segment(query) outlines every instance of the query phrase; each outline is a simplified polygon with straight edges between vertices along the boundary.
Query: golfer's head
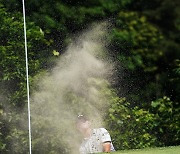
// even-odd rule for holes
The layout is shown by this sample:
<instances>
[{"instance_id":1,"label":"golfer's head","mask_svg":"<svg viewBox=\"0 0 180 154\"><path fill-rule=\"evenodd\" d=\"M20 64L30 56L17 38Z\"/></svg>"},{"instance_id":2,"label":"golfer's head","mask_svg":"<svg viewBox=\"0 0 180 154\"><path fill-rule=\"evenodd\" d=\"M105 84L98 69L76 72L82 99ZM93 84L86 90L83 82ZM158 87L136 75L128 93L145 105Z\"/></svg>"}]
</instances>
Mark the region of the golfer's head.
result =
<instances>
[{"instance_id":1,"label":"golfer's head","mask_svg":"<svg viewBox=\"0 0 180 154\"><path fill-rule=\"evenodd\" d=\"M78 130L83 133L85 131L90 128L90 123L88 119L83 115L78 115L76 123Z\"/></svg>"}]
</instances>

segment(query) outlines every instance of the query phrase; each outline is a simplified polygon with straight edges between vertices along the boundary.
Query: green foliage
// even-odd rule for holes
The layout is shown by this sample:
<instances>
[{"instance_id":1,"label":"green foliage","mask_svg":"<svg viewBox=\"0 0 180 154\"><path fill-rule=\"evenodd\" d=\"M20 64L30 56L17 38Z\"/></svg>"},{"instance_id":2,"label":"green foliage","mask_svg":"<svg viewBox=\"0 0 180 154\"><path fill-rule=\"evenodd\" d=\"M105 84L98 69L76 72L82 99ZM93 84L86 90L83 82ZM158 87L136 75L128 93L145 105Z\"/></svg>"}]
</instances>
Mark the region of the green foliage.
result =
<instances>
[{"instance_id":1,"label":"green foliage","mask_svg":"<svg viewBox=\"0 0 180 154\"><path fill-rule=\"evenodd\" d=\"M162 56L163 54L162 50L161 50L157 48L157 44L161 41L163 36L161 34L156 27L151 24L147 21L146 17L138 15L138 13L134 12L120 12L116 21L116 27L113 31L111 35L111 40L113 44L116 49L117 55L118 60L122 63L129 69L132 70L136 70L137 68L141 68L146 72L150 72L155 71L158 69L156 63Z\"/></svg>"},{"instance_id":2,"label":"green foliage","mask_svg":"<svg viewBox=\"0 0 180 154\"><path fill-rule=\"evenodd\" d=\"M68 1L62 0L53 0L53 2L45 0L32 0L26 2L26 18L34 22L45 32L45 36L54 40L53 47L58 48L63 48L67 45L66 41L70 36L73 32L73 35L88 26L92 22L101 20L106 19L118 13L120 9L124 8L131 0L89 0ZM10 12L16 11L17 10L21 11L21 2L14 0L7 3L2 0L2 2Z\"/></svg>"},{"instance_id":3,"label":"green foliage","mask_svg":"<svg viewBox=\"0 0 180 154\"><path fill-rule=\"evenodd\" d=\"M109 53L118 64L118 66L116 66L118 69L117 75L121 77L116 83L115 87L122 87L124 95L120 90L118 94L122 97L126 97L131 102L135 102L131 105L134 106L139 105L137 106L148 108L151 101L152 100L157 97L163 97L165 89L162 88L162 84L159 83L160 78L162 82L167 79L162 80L162 77L164 77L164 74L160 75L161 71L161 65L158 64L165 55L164 51L158 46L164 39L163 35L159 29L148 21L147 17L136 12L128 11L120 11L115 22L115 27L112 32L110 36L111 45L110 49L110 53ZM145 102L147 103L140 103Z\"/></svg>"},{"instance_id":4,"label":"green foliage","mask_svg":"<svg viewBox=\"0 0 180 154\"><path fill-rule=\"evenodd\" d=\"M1 40L0 47L1 52L0 59L0 81L4 84L6 84L9 91L12 96L11 95L14 104L23 104L22 100L25 98L26 94L26 84L25 86L26 80L25 58L24 45L24 36L23 25L22 14L18 13L14 14L13 15L6 12L6 11L1 4L0 13L1 23L0 36ZM29 72L30 76L32 76L39 72L45 62L45 57L49 55L47 51L45 55L43 52L44 48L45 50L45 45L47 48L48 41L45 40L42 31L39 27L35 26L33 22L27 22L27 30L28 48Z\"/></svg>"},{"instance_id":5,"label":"green foliage","mask_svg":"<svg viewBox=\"0 0 180 154\"><path fill-rule=\"evenodd\" d=\"M164 96L164 97L152 102L151 104L152 108L151 109L154 114L156 117L155 124L156 122L155 130L155 134L158 136L158 140L162 143L167 146L171 145L175 145L178 143L180 134L180 123L179 118L180 108L178 105L178 103L173 103L168 97Z\"/></svg>"},{"instance_id":6,"label":"green foliage","mask_svg":"<svg viewBox=\"0 0 180 154\"><path fill-rule=\"evenodd\" d=\"M3 125L4 127L3 122L4 121L0 121L0 151L5 149L6 148L6 144L4 144L3 137L3 132L2 134L3 130ZM0 109L0 116L1 118L3 114L3 110L1 107Z\"/></svg>"},{"instance_id":7,"label":"green foliage","mask_svg":"<svg viewBox=\"0 0 180 154\"><path fill-rule=\"evenodd\" d=\"M133 102L133 106L137 105L146 108L150 107L150 102L155 99L161 98L165 95L173 99L175 102L179 100L179 94L178 96L179 87L179 83L177 71L178 71L177 63L179 56L178 52L179 46L176 41L170 40L166 38L166 35L163 30L159 29L159 27L149 22L147 17L143 14L138 12L126 11L121 11L118 15L115 23L115 27L111 33L110 38L112 45L110 48L110 53L116 61L118 61L119 68L117 74L122 78L116 83L115 87L121 87L123 81L123 86L125 90L124 95L121 91L119 92L120 96L127 97L127 99ZM121 71L123 67L125 71ZM145 103L137 103L139 102L147 102Z\"/></svg>"},{"instance_id":8,"label":"green foliage","mask_svg":"<svg viewBox=\"0 0 180 154\"><path fill-rule=\"evenodd\" d=\"M178 119L179 113L180 108L173 108L173 103L167 96L152 102L150 110L139 109L141 108L135 107L130 109L130 103L127 102L125 98L119 98L116 96L114 96L111 103L108 114L106 118L107 126L109 128L114 144L117 149L129 149L140 148L164 145L167 146L178 144L179 140L179 128L180 124Z\"/></svg>"},{"instance_id":9,"label":"green foliage","mask_svg":"<svg viewBox=\"0 0 180 154\"><path fill-rule=\"evenodd\" d=\"M28 141L27 132L27 127L22 127L19 124L23 117L23 113L26 118L28 116L21 111L26 103L26 66L25 62L24 39L24 34L23 21L22 14L17 12L12 14L7 12L3 5L0 4L0 22L1 26L0 31L0 78L1 92L2 98L7 98L0 100L0 108L3 113L0 116L0 134L1 138L0 143L0 151L4 152L13 151L17 153L25 153L27 150L27 139ZM47 57L51 54L47 49L49 42L44 37L42 30L32 22L27 22L27 33L28 45L29 75L30 81L32 81L32 77L36 75L45 66L42 66L46 63ZM21 148L23 144L24 148ZM27 122L27 119L24 121Z\"/></svg>"},{"instance_id":10,"label":"green foliage","mask_svg":"<svg viewBox=\"0 0 180 154\"><path fill-rule=\"evenodd\" d=\"M113 144L114 144L116 149L123 149L142 148L152 146L156 146L160 144L157 140L157 138L152 132L152 130L155 124L154 122L155 118L155 116L148 111L141 109L137 107L131 109L129 108L129 104L126 100L125 98L118 98L117 96L113 98L108 114L106 121L107 122L107 126L110 132L111 136L113 140Z\"/></svg>"},{"instance_id":11,"label":"green foliage","mask_svg":"<svg viewBox=\"0 0 180 154\"><path fill-rule=\"evenodd\" d=\"M158 28L161 32L163 36L163 41L162 41L157 44L159 49L163 50L163 55L161 59L160 58L156 64L159 68L157 73L155 74L159 74L159 80L154 81L159 84L157 89L158 97L163 97L163 95L165 95L169 97L174 101L179 101L179 86L178 86L180 82L176 80L177 78L177 74L175 75L173 70L175 69L174 64L180 57L180 51L179 53L180 47L180 35L179 37L180 31L179 27L180 11L179 12L180 4L178 0L174 0L172 4L172 0L158 0L146 1L140 0L138 1L132 0L128 7L131 10L138 12L142 15L146 16L147 20L149 21ZM173 81L171 80L176 79Z\"/></svg>"},{"instance_id":12,"label":"green foliage","mask_svg":"<svg viewBox=\"0 0 180 154\"><path fill-rule=\"evenodd\" d=\"M175 99L176 97L175 101L179 101L180 99L179 90L180 92L180 59L175 59L173 64L172 65L172 72L170 77L169 82L172 88L171 89L175 88L174 89L174 93L172 93L176 96Z\"/></svg>"}]
</instances>

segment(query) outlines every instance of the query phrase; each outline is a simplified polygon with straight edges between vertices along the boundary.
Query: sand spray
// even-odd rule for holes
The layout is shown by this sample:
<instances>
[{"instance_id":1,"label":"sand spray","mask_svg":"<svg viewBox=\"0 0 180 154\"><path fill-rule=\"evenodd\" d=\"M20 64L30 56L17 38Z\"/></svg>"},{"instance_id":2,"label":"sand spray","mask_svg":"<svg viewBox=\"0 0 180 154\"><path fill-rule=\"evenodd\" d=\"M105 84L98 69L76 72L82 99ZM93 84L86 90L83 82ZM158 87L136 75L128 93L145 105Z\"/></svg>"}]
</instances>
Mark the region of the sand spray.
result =
<instances>
[{"instance_id":1,"label":"sand spray","mask_svg":"<svg viewBox=\"0 0 180 154\"><path fill-rule=\"evenodd\" d=\"M75 154L78 153L78 147L81 141L81 137L76 128L76 119L79 114L84 114L89 117L92 123L92 127L103 127L103 117L108 107L109 99L107 94L109 90L108 88L109 84L107 80L110 73L111 75L112 65L107 61L106 52L105 44L107 43L104 38L105 38L107 31L107 23L100 23L95 25L94 25L76 38L67 48L66 52L59 57L57 64L49 73L43 74L35 84L36 84L37 89L32 92L31 99L31 112L33 149L43 148L57 148L59 144L59 151ZM36 145L43 145L40 147L36 147ZM51 144L51 147L47 146Z\"/></svg>"}]
</instances>

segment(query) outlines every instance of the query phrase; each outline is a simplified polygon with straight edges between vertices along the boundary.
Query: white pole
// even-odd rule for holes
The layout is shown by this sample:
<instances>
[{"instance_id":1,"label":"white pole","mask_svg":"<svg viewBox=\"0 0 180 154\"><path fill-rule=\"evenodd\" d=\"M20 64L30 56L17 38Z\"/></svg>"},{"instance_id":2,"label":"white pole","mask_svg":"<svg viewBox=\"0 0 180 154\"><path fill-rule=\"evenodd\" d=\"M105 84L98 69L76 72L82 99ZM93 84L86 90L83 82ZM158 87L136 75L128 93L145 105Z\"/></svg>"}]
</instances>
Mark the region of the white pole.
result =
<instances>
[{"instance_id":1,"label":"white pole","mask_svg":"<svg viewBox=\"0 0 180 154\"><path fill-rule=\"evenodd\" d=\"M25 51L26 65L26 72L27 86L27 93L28 107L28 119L29 133L29 153L31 154L31 123L30 114L31 116L30 111L30 104L29 89L29 82L28 75L29 77L28 72L28 63L27 44L26 31L26 27L25 12L25 4L24 0L22 0L23 6L23 12L24 26L24 33L25 47Z\"/></svg>"}]
</instances>

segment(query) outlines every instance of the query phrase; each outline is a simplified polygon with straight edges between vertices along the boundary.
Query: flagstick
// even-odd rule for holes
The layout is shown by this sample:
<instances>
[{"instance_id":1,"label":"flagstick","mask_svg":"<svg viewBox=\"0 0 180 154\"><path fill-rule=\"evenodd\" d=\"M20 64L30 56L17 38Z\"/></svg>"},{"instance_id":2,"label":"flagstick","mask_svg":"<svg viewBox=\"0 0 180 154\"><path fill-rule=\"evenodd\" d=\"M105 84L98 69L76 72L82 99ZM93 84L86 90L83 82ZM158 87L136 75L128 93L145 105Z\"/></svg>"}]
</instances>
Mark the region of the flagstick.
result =
<instances>
[{"instance_id":1,"label":"flagstick","mask_svg":"<svg viewBox=\"0 0 180 154\"><path fill-rule=\"evenodd\" d=\"M27 85L27 93L28 107L28 119L29 133L29 154L31 154L31 126L30 111L30 104L29 89L29 82L28 75L29 77L28 72L28 63L27 48L27 44L26 31L26 27L25 12L25 5L24 0L22 0L23 6L23 12L24 26L24 34L25 46L25 50L26 64L26 71Z\"/></svg>"}]
</instances>

